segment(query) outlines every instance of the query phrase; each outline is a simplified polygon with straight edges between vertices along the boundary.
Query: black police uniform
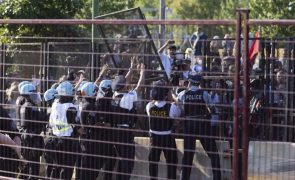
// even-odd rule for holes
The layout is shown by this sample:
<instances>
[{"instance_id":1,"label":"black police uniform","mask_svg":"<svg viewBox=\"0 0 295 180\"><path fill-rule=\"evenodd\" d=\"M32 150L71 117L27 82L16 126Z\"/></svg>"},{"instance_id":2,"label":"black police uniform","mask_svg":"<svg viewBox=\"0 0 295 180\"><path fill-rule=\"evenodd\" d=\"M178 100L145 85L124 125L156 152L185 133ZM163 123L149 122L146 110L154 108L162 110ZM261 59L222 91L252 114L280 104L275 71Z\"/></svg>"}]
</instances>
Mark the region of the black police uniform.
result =
<instances>
[{"instance_id":1,"label":"black police uniform","mask_svg":"<svg viewBox=\"0 0 295 180\"><path fill-rule=\"evenodd\" d=\"M16 177L16 175L19 164L17 155L14 150L13 150L9 147L1 145L0 146L0 176L11 177ZM0 133L8 135L11 139L19 135L17 129L13 125L13 121L9 116L5 109L0 105Z\"/></svg>"},{"instance_id":2,"label":"black police uniform","mask_svg":"<svg viewBox=\"0 0 295 180\"><path fill-rule=\"evenodd\" d=\"M173 124L173 120L169 116L170 112L171 104L165 103L165 105L161 107L156 106L153 102L151 105L148 104L149 118L150 133L151 143L151 148L149 156L149 170L151 179L157 179L158 173L158 163L160 159L161 152L163 151L165 157L168 164L167 173L167 179L176 179L177 165L177 151L176 147L175 138L171 134Z\"/></svg>"},{"instance_id":3,"label":"black police uniform","mask_svg":"<svg viewBox=\"0 0 295 180\"><path fill-rule=\"evenodd\" d=\"M99 151L99 155L103 156L102 161L103 162L102 167L104 167L104 179L107 180L112 179L113 171L116 161L116 151L113 143L109 143L113 141L113 124L111 112L111 99L113 95L112 91L110 90L109 90L101 97L98 96L96 100L96 109L97 111L96 116L97 114L96 120L98 124L97 129L98 127L98 133L97 137L100 142Z\"/></svg>"},{"instance_id":4,"label":"black police uniform","mask_svg":"<svg viewBox=\"0 0 295 180\"><path fill-rule=\"evenodd\" d=\"M20 119L21 115L20 117L20 111L21 107L25 102L25 97L21 95L17 97L16 102L16 112L17 126L18 129L21 129Z\"/></svg>"},{"instance_id":5,"label":"black police uniform","mask_svg":"<svg viewBox=\"0 0 295 180\"><path fill-rule=\"evenodd\" d=\"M101 145L100 137L101 135L100 129L96 126L97 124L97 119L95 103L95 99L93 98L83 98L81 104L81 121L86 131L86 137L84 136L82 141L85 148L85 153L87 153L87 155L82 157L82 167L86 169L87 170L81 170L81 174L79 178L80 179L84 179L95 180L99 173L98 169L99 170L102 166L103 162L99 149Z\"/></svg>"},{"instance_id":6,"label":"black police uniform","mask_svg":"<svg viewBox=\"0 0 295 180\"><path fill-rule=\"evenodd\" d=\"M81 141L81 139L85 138L84 135L79 135L79 144L77 152L79 154L76 157L76 159L75 166L79 168L76 169L75 178L80 180L83 169L80 167L82 167L82 163L83 153L85 153L85 149L84 142ZM74 104L78 106L79 107L79 111L81 112L81 108L82 98L81 91L77 91L76 96L76 98L74 100ZM82 121L81 122L82 124Z\"/></svg>"},{"instance_id":7,"label":"black police uniform","mask_svg":"<svg viewBox=\"0 0 295 180\"><path fill-rule=\"evenodd\" d=\"M181 178L183 180L189 180L190 178L191 168L195 151L196 141L197 137L199 137L202 144L203 140L202 136L204 133L203 129L205 124L204 119L208 113L206 109L206 106L203 95L204 91L200 89L195 90L197 91L189 90L185 91L183 95L184 107L184 113L186 118L184 124L184 149L182 173Z\"/></svg>"},{"instance_id":8,"label":"black police uniform","mask_svg":"<svg viewBox=\"0 0 295 180\"><path fill-rule=\"evenodd\" d=\"M73 172L77 157L76 153L78 152L79 146L79 142L75 139L78 139L78 133L77 131L79 127L80 129L79 123L77 120L77 112L78 110L72 102L73 102L73 98L71 97L67 97L61 96L58 102L55 102L62 105L67 104L71 104L71 106L67 109L62 109L66 111L66 119L68 124L71 124L72 130L73 130L70 136L56 135L54 131L54 130L50 141L54 145L52 146L52 151L62 151L60 152L54 152L54 156L55 160L53 161L57 163L56 167L56 174L54 173L52 178L66 179L70 180L72 178ZM55 103L54 103L52 107L52 111L51 113L53 113L53 111L59 110L61 109L54 109ZM53 114L51 114L50 119L52 115ZM49 125L52 126L52 124Z\"/></svg>"},{"instance_id":9,"label":"black police uniform","mask_svg":"<svg viewBox=\"0 0 295 180\"><path fill-rule=\"evenodd\" d=\"M44 115L38 108L30 99L29 97L25 97L25 103L21 106L20 111L20 132L22 133L21 137L22 149L22 154L25 159L29 161L30 161L27 165L23 171L24 175L24 178L33 179L39 179L35 176L39 176L40 161L40 157L43 153L42 149L44 148L44 143L43 139L40 135L41 132L44 128L45 122L42 122L44 117Z\"/></svg>"},{"instance_id":10,"label":"black police uniform","mask_svg":"<svg viewBox=\"0 0 295 180\"><path fill-rule=\"evenodd\" d=\"M49 137L52 136L51 128L50 130L49 125L47 125L46 132L46 137L44 138L45 148L44 154L44 158L46 161L47 166L46 169L46 177L54 177L58 176L54 173L58 173L56 171L56 166L53 165L57 163L54 158L55 154L55 153L50 150L54 149L54 143L52 138ZM46 110L46 122L49 123L49 119L51 112L51 108L53 101L52 102L48 101L51 103L47 104L48 106Z\"/></svg>"},{"instance_id":11,"label":"black police uniform","mask_svg":"<svg viewBox=\"0 0 295 180\"><path fill-rule=\"evenodd\" d=\"M128 94L126 93L117 93L115 92L114 96L113 96L111 109L112 109L113 114L112 118L114 127L113 134L113 141L115 145L117 153L120 159L119 158L117 173L117 178L115 179L122 180L126 180L130 179L130 176L132 172L134 164L135 150L134 141L134 137L133 133L131 129L134 126L135 122L135 116L131 114L135 114L134 110L134 106L131 110L124 108L121 107L121 101L124 95ZM123 102L126 103L135 103L133 102Z\"/></svg>"}]
</instances>

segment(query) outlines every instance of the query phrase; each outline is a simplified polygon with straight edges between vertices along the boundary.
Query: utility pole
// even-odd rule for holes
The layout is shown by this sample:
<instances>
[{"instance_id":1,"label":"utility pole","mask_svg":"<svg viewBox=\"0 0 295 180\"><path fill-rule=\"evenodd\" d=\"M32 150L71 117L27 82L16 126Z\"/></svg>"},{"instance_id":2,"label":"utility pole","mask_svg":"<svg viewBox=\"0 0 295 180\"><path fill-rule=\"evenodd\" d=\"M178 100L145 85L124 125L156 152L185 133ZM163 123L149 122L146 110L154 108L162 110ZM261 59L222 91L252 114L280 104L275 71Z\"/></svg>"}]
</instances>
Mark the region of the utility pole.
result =
<instances>
[{"instance_id":1,"label":"utility pole","mask_svg":"<svg viewBox=\"0 0 295 180\"><path fill-rule=\"evenodd\" d=\"M92 24L92 37L91 35L92 43L91 49L92 51L92 58L91 56L92 65L96 66L98 63L96 62L96 58L97 59L95 54L96 50L96 47L95 42L97 41L94 39L98 37L98 30L96 25ZM96 18L95 17L99 15L99 9L98 4L99 6L99 0L92 0L92 20ZM94 80L96 75L95 70L96 69L91 68L91 80Z\"/></svg>"},{"instance_id":2,"label":"utility pole","mask_svg":"<svg viewBox=\"0 0 295 180\"><path fill-rule=\"evenodd\" d=\"M160 48L165 42L165 25L161 24L159 28L159 32L160 44ZM160 0L160 11L159 15L160 13L159 19L161 20L165 20L166 16L165 18L165 13L166 9L165 0Z\"/></svg>"},{"instance_id":3,"label":"utility pole","mask_svg":"<svg viewBox=\"0 0 295 180\"><path fill-rule=\"evenodd\" d=\"M92 0L92 20L96 18L95 17L99 15L99 10L98 6L99 4L99 0ZM94 40L97 36L98 35L97 28L93 23L92 25L92 42L94 42Z\"/></svg>"}]
</instances>

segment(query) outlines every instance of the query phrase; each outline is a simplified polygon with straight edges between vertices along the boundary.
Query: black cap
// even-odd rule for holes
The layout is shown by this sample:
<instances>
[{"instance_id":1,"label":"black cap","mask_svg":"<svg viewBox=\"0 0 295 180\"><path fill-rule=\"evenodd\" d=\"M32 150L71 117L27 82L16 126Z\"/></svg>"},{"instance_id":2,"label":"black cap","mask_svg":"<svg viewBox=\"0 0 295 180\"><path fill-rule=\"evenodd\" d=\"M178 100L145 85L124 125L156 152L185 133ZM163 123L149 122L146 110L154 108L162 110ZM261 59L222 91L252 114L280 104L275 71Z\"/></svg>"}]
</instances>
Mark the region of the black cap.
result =
<instances>
[{"instance_id":1,"label":"black cap","mask_svg":"<svg viewBox=\"0 0 295 180\"><path fill-rule=\"evenodd\" d=\"M199 73L195 72L190 72L188 75L188 81L194 83L199 83L203 80L203 76Z\"/></svg>"},{"instance_id":2,"label":"black cap","mask_svg":"<svg viewBox=\"0 0 295 180\"><path fill-rule=\"evenodd\" d=\"M155 82L151 85L153 86L150 92L150 96L152 100L156 100L157 101L161 100L165 100L168 94L169 89L166 86L165 88L166 84L163 80L160 80Z\"/></svg>"},{"instance_id":3,"label":"black cap","mask_svg":"<svg viewBox=\"0 0 295 180\"><path fill-rule=\"evenodd\" d=\"M168 48L168 49L172 49L176 50L177 49L175 45L170 45Z\"/></svg>"},{"instance_id":4,"label":"black cap","mask_svg":"<svg viewBox=\"0 0 295 180\"><path fill-rule=\"evenodd\" d=\"M115 78L112 82L112 89L115 91L117 91L121 89L125 86L126 82L126 78L122 75L118 75L120 76L116 76Z\"/></svg>"}]
</instances>

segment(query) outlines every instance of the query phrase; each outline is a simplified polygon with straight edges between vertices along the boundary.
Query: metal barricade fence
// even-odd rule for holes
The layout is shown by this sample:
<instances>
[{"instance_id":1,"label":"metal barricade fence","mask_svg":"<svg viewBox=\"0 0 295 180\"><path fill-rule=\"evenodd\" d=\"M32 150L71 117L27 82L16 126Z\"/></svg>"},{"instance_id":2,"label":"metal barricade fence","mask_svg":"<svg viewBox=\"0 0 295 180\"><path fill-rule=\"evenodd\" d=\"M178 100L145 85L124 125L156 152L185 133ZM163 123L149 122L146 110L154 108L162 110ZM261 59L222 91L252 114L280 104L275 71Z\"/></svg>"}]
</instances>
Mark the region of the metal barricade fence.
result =
<instances>
[{"instance_id":1,"label":"metal barricade fence","mask_svg":"<svg viewBox=\"0 0 295 180\"><path fill-rule=\"evenodd\" d=\"M94 44L89 38L56 42L40 38L41 43L23 43L1 44L1 121L5 122L1 128L1 164L0 175L23 178L33 177L37 178L118 179L148 179L158 174L159 179L187 179L190 173L190 179L254 179L278 177L285 179L294 177L294 171L291 167L293 159L292 148L294 137L294 52L295 44L293 38L268 39L263 37L251 39L261 45L255 62L250 66L248 36L249 24L263 25L269 22L248 20L247 11L237 11L237 21L223 20L160 21L140 20L132 20L136 18L144 18L139 9L134 9L99 17L95 20L51 20L40 22L32 20L4 20L0 23L49 24L97 24L101 37L95 39ZM173 64L171 76L161 54L155 44L147 26L160 24L183 25L195 24L202 25L237 25L236 39L210 38L201 40L200 51L196 58L189 61L183 56L191 56L180 49ZM45 91L53 86L57 88L63 81L69 81L75 86L78 82L84 85L75 87L74 101L61 95L50 107L44 101L34 105L25 94L24 105L17 102L19 83L26 80L36 85L43 99ZM80 120L76 121L70 110L65 115L73 130L71 135L59 136L65 126L58 126L52 122L59 119L50 114L66 111L61 104L70 103ZM107 94L101 80L112 79L112 84L117 81L115 88L123 84L123 90L119 88L115 94ZM21 168L16 169L14 160L19 150L16 146L21 142L22 151ZM96 82L97 88L89 91L83 81ZM200 86L202 90L189 91L200 83L200 75L204 76ZM277 20L277 24L294 26L294 21L283 24ZM40 113L30 117L28 109ZM194 68L195 73L186 72L189 66ZM126 76L127 82L120 80L119 75ZM228 44L231 49L220 46L223 42ZM26 126L39 128L38 133ZM127 19L121 21L115 20L123 17L122 12ZM243 24L244 40L240 37ZM285 52L283 57L281 53L282 46ZM241 69L241 56L243 66L247 69ZM169 77L176 81L167 82ZM101 93L97 96L93 96L95 92ZM144 79L145 75L145 82L136 84ZM46 112L52 106L53 111ZM7 145L2 146L2 139ZM17 128L9 126L13 123ZM162 150L165 156L160 156Z\"/></svg>"}]
</instances>

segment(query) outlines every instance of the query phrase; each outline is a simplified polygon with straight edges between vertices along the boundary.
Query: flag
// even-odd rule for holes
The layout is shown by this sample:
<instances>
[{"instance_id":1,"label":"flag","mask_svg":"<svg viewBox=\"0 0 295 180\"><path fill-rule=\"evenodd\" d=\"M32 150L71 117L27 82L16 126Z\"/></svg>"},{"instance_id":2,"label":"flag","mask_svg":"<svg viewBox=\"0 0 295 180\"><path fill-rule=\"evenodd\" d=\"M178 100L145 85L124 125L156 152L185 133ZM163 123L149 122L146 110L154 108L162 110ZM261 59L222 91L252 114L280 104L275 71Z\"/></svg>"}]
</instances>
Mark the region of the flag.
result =
<instances>
[{"instance_id":1,"label":"flag","mask_svg":"<svg viewBox=\"0 0 295 180\"><path fill-rule=\"evenodd\" d=\"M249 52L249 59L250 63L254 64L253 63L255 55L259 52L260 42L260 34L261 33L257 32L256 31L255 38L254 42L253 42Z\"/></svg>"}]
</instances>

